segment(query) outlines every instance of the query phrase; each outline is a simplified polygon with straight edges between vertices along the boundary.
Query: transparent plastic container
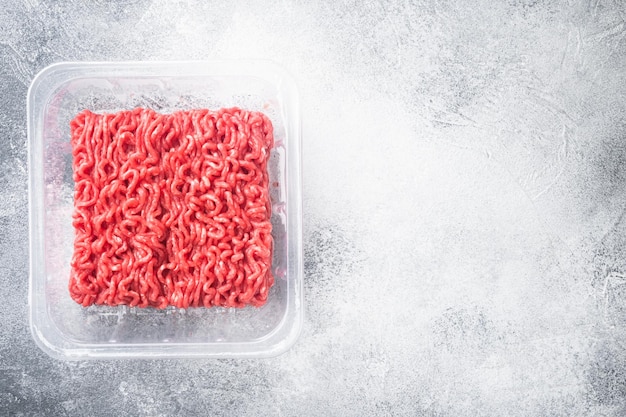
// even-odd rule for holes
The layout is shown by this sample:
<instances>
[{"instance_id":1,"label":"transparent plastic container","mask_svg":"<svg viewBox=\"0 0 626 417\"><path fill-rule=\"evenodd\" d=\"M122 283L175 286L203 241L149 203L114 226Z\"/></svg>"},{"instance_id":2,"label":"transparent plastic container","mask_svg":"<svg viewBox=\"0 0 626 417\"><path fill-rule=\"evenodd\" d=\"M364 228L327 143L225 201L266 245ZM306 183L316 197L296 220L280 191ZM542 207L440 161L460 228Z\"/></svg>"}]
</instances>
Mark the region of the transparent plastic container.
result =
<instances>
[{"instance_id":1,"label":"transparent plastic container","mask_svg":"<svg viewBox=\"0 0 626 417\"><path fill-rule=\"evenodd\" d=\"M30 216L30 326L35 342L51 356L63 359L210 357L270 357L284 352L296 341L302 325L303 313L300 146L300 120L298 96L293 79L280 67L265 61L229 61L225 62L152 62L60 63L47 67L35 77L28 92L29 186ZM232 106L265 112L274 125L275 143L268 166L270 176L274 246L272 265L275 282L263 307L164 309L94 306L84 308L70 298L68 289L74 234L72 223L73 197L72 156L70 142L69 121L84 108L99 113L147 107L162 113L199 108L215 109Z\"/></svg>"}]
</instances>

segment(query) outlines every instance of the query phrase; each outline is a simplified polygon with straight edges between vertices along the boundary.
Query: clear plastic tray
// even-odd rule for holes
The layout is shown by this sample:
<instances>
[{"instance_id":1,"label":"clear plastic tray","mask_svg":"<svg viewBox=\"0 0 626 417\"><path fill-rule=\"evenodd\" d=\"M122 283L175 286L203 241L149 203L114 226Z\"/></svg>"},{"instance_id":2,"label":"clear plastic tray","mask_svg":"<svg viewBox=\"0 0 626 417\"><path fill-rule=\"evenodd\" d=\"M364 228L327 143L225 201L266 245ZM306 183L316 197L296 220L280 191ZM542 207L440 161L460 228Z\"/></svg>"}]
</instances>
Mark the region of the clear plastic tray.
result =
<instances>
[{"instance_id":1,"label":"clear plastic tray","mask_svg":"<svg viewBox=\"0 0 626 417\"><path fill-rule=\"evenodd\" d=\"M283 69L269 62L153 62L59 63L45 68L33 80L28 93L29 185L30 217L30 325L33 337L39 346L53 357L67 359L200 357L270 357L284 352L295 342L299 334L303 318L300 155L300 121L298 95L293 80ZM276 137L269 164L270 182L279 185L271 188L274 253L272 268L275 278L267 303L263 307L166 309L93 306L84 309L70 298L68 288L74 233L72 222L73 199L72 157L69 135L69 122L81 110L88 109L94 112L111 112L138 107L148 107L163 113L194 108L215 109L234 106L264 112L273 122Z\"/></svg>"}]
</instances>

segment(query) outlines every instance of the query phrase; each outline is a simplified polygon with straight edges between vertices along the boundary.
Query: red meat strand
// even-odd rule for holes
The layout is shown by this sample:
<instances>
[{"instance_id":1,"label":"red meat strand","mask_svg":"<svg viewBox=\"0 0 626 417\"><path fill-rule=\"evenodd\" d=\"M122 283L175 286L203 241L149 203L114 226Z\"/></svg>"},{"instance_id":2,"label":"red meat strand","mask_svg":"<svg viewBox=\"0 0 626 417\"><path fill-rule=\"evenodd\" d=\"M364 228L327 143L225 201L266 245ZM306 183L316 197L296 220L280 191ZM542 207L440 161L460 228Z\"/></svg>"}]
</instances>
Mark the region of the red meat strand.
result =
<instances>
[{"instance_id":1,"label":"red meat strand","mask_svg":"<svg viewBox=\"0 0 626 417\"><path fill-rule=\"evenodd\" d=\"M264 305L274 281L271 271L272 246L271 205L269 195L267 165L273 142L272 123L263 113L234 109L180 111L170 114L160 114L149 109L138 108L111 114L95 114L85 109L70 122L75 187L73 220L75 239L69 286L70 297L83 306L98 305L164 308L171 305L180 308L220 306L235 307Z\"/></svg>"}]
</instances>

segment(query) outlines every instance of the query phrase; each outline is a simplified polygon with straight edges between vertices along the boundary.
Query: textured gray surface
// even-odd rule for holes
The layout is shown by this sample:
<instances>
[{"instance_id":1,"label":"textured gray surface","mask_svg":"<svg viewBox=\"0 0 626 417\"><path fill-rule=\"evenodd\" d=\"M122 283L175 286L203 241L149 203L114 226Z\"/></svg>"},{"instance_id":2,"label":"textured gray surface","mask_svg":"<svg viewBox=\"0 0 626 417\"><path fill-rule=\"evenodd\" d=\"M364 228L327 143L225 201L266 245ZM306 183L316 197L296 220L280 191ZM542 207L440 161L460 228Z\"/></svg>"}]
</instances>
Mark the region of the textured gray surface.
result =
<instances>
[{"instance_id":1,"label":"textured gray surface","mask_svg":"<svg viewBox=\"0 0 626 417\"><path fill-rule=\"evenodd\" d=\"M129 2L3 1L0 10L0 372L0 415L164 416L169 415L397 415L626 416L626 4L620 0L510 1L475 0L453 4L444 1L255 3L136 1ZM209 59L219 57L273 59L291 71L299 84L303 107L305 284L307 317L300 341L286 354L270 360L59 362L46 357L33 343L27 325L27 244L26 90L34 75L48 64L64 60L127 60Z\"/></svg>"}]
</instances>

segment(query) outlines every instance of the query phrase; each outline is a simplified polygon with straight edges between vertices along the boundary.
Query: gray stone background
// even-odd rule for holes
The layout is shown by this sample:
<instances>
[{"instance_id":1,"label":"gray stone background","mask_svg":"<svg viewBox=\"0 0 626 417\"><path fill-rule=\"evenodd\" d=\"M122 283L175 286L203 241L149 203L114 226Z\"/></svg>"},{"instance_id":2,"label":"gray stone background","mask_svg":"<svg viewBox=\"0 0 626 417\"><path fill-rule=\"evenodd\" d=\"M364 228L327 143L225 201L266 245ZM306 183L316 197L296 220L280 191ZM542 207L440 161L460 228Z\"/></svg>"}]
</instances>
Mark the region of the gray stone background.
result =
<instances>
[{"instance_id":1,"label":"gray stone background","mask_svg":"<svg viewBox=\"0 0 626 417\"><path fill-rule=\"evenodd\" d=\"M554 416L626 416L626 3L619 0L338 1L223 2L147 0L108 2L2 0L0 14L0 415L71 416L267 415ZM289 352L270 360L206 360L60 362L47 357L33 343L27 325L28 262L26 92L34 75L50 63L67 60L157 60L226 58L270 58L293 72L300 89L303 112L304 231L306 319L300 340Z\"/></svg>"}]
</instances>

